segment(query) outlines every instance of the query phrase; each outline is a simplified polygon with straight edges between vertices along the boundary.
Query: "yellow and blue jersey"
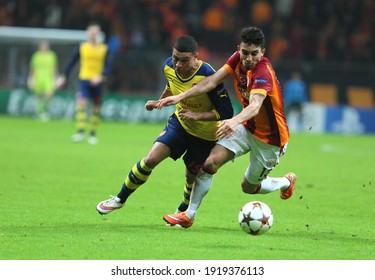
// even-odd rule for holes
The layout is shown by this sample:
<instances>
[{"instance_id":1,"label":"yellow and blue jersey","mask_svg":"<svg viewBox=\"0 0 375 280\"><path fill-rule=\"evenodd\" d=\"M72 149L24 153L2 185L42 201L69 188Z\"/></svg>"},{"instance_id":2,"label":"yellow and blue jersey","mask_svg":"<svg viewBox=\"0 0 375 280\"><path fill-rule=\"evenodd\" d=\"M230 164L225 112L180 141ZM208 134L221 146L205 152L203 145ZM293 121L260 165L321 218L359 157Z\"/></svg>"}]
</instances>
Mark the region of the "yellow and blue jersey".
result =
<instances>
[{"instance_id":1,"label":"yellow and blue jersey","mask_svg":"<svg viewBox=\"0 0 375 280\"><path fill-rule=\"evenodd\" d=\"M190 134L199 138L210 141L217 141L216 131L220 120L229 118L233 116L233 108L227 91L222 82L217 87L206 94L184 100L176 104L176 109L175 113L179 121L185 130ZM173 95L177 95L186 91L206 77L215 73L215 70L207 63L200 60L200 66L190 77L183 79L177 74L174 68L171 56L163 63L163 72L168 82L166 87ZM210 111L214 112L217 117L217 121L207 121L181 120L178 116L178 110L185 109L195 112L206 112Z\"/></svg>"},{"instance_id":2,"label":"yellow and blue jersey","mask_svg":"<svg viewBox=\"0 0 375 280\"><path fill-rule=\"evenodd\" d=\"M92 44L88 42L83 42L75 50L73 54L64 71L64 75L68 76L70 72L73 67L79 60L80 64L79 73L79 80L89 80L98 75L107 76L109 71L110 65L109 61L108 46L105 44Z\"/></svg>"}]
</instances>

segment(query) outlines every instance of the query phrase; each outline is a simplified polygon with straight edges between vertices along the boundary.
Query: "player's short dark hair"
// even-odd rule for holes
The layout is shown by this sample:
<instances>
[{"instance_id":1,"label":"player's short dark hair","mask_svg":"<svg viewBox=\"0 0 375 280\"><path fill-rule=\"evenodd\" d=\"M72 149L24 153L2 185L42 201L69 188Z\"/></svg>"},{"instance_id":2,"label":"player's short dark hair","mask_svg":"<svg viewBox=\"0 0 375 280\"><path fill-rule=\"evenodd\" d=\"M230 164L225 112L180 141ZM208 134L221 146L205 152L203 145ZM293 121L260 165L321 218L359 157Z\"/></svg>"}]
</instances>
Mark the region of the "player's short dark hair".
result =
<instances>
[{"instance_id":1,"label":"player's short dark hair","mask_svg":"<svg viewBox=\"0 0 375 280\"><path fill-rule=\"evenodd\" d=\"M180 36L176 41L173 46L177 51L182 52L189 52L193 54L196 54L198 51L198 44L196 40L192 36L188 35L182 35L184 36Z\"/></svg>"},{"instance_id":2,"label":"player's short dark hair","mask_svg":"<svg viewBox=\"0 0 375 280\"><path fill-rule=\"evenodd\" d=\"M240 41L241 43L245 43L249 45L254 44L255 46L259 46L262 48L266 47L265 46L265 38L264 34L260 28L252 26L248 27L243 28L240 34Z\"/></svg>"}]
</instances>

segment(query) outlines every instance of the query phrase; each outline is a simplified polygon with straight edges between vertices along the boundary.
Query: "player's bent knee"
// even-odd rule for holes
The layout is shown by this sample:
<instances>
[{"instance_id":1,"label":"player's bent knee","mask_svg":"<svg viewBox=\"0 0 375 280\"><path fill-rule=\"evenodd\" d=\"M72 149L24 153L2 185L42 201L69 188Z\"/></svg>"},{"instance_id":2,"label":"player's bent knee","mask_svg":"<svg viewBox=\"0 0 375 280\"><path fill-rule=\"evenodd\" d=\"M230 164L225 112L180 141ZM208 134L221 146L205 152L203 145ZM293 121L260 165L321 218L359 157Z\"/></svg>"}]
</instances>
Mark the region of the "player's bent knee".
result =
<instances>
[{"instance_id":1,"label":"player's bent knee","mask_svg":"<svg viewBox=\"0 0 375 280\"><path fill-rule=\"evenodd\" d=\"M212 157L208 157L205 162L204 167L205 168L209 170L216 171L221 167L221 165L216 159L214 156L210 156Z\"/></svg>"},{"instance_id":2,"label":"player's bent knee","mask_svg":"<svg viewBox=\"0 0 375 280\"><path fill-rule=\"evenodd\" d=\"M148 156L144 158L144 162L146 166L150 168L154 168L159 164L160 160L157 158L152 156Z\"/></svg>"}]
</instances>

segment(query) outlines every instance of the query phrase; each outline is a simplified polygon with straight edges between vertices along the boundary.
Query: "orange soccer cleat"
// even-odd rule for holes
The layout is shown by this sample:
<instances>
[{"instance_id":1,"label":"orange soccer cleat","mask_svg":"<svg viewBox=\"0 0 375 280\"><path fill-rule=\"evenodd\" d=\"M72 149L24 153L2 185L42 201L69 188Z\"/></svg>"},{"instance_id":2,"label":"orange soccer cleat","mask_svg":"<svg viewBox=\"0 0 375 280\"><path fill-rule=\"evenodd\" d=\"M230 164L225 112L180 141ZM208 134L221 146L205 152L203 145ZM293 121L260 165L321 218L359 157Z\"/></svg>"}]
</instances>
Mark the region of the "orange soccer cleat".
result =
<instances>
[{"instance_id":1,"label":"orange soccer cleat","mask_svg":"<svg viewBox=\"0 0 375 280\"><path fill-rule=\"evenodd\" d=\"M280 190L280 197L285 200L290 198L293 194L294 190L294 186L296 182L297 178L297 177L294 173L290 172L285 175L285 176L290 182L290 186L286 189L284 190Z\"/></svg>"},{"instance_id":2,"label":"orange soccer cleat","mask_svg":"<svg viewBox=\"0 0 375 280\"><path fill-rule=\"evenodd\" d=\"M172 226L179 225L182 227L187 228L191 227L194 221L195 220L190 220L190 219L186 214L186 210L185 212L181 212L176 214L168 214L163 217L164 221L165 221Z\"/></svg>"}]
</instances>

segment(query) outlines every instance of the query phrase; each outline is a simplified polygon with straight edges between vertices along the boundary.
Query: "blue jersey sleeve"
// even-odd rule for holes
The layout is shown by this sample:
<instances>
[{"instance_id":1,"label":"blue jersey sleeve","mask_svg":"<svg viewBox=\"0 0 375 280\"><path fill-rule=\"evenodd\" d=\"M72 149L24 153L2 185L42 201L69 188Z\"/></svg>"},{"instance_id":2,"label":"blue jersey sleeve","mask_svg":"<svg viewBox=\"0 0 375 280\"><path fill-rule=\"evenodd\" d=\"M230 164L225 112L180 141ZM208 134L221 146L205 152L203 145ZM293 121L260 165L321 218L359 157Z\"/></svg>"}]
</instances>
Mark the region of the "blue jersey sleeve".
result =
<instances>
[{"instance_id":1,"label":"blue jersey sleeve","mask_svg":"<svg viewBox=\"0 0 375 280\"><path fill-rule=\"evenodd\" d=\"M215 110L216 110L220 117L219 120L228 119L233 117L234 112L231 100L229 95L223 83L220 83L216 88L207 93L213 105Z\"/></svg>"},{"instance_id":2,"label":"blue jersey sleeve","mask_svg":"<svg viewBox=\"0 0 375 280\"><path fill-rule=\"evenodd\" d=\"M78 61L80 57L80 48L78 45L73 51L73 52L63 72L65 76L68 76L70 72L74 66Z\"/></svg>"},{"instance_id":3,"label":"blue jersey sleeve","mask_svg":"<svg viewBox=\"0 0 375 280\"><path fill-rule=\"evenodd\" d=\"M104 63L104 68L102 74L103 76L107 76L109 74L111 67L112 60L111 57L109 50L107 48L107 50Z\"/></svg>"}]
</instances>

